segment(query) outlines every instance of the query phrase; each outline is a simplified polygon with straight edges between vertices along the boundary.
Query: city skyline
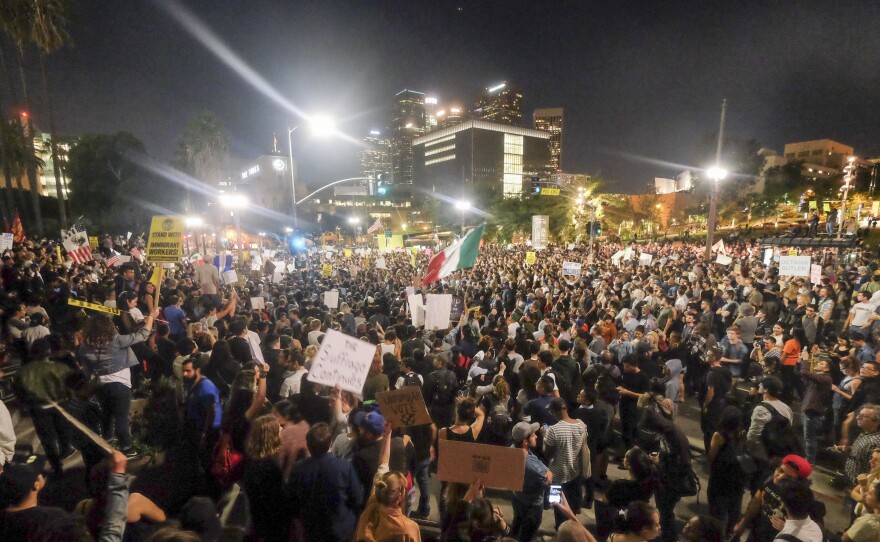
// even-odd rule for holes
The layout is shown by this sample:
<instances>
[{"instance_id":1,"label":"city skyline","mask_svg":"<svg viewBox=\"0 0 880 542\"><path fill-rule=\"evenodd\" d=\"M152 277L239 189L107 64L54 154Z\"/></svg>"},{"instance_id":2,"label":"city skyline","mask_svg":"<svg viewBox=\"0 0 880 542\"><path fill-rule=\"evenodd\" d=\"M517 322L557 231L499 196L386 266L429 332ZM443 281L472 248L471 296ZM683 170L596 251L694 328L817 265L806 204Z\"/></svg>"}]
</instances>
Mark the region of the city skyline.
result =
<instances>
[{"instance_id":1,"label":"city skyline","mask_svg":"<svg viewBox=\"0 0 880 542\"><path fill-rule=\"evenodd\" d=\"M684 2L666 6L634 1L617 7L511 2L502 10L497 3L302 2L295 5L257 0L242 11L240 1L191 1L184 4L224 45L301 111L328 113L340 119L339 129L353 140L314 141L297 132L293 150L305 181L331 181L359 170L357 144L371 128L387 128L390 98L405 87L472 109L472 98L488 85L505 80L514 82L522 89L524 128L535 108L565 108L565 170L620 181L617 190L637 191L652 179L708 164L692 163L700 140L716 131L721 98L729 99L727 135L753 139L780 152L785 142L830 138L850 145L863 157L880 155L875 129L880 123L876 106L880 77L872 68L880 50L880 37L851 27L852 22L880 16L880 6L846 2L833 6L818 2L728 5ZM272 136L300 120L219 59L170 16L176 3L163 0L132 2L113 10L100 9L97 1L83 0L70 27L75 45L48 57L57 89L54 98L60 133L67 135L128 130L143 140L152 156L169 161L187 119L204 109L215 111L228 126L233 155L258 156L271 146ZM35 118L40 123L41 105L36 99Z\"/></svg>"}]
</instances>

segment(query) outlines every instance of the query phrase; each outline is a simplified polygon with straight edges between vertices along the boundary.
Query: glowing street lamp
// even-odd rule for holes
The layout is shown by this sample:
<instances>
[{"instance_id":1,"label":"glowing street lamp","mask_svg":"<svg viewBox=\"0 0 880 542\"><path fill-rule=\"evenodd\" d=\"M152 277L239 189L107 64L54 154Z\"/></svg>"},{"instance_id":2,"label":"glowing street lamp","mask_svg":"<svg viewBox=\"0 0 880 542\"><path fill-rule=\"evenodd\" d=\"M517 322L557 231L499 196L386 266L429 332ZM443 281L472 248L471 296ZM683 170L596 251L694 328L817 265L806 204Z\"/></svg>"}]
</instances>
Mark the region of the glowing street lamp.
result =
<instances>
[{"instance_id":1,"label":"glowing street lamp","mask_svg":"<svg viewBox=\"0 0 880 542\"><path fill-rule=\"evenodd\" d=\"M845 220L846 203L849 189L852 187L855 181L855 156L851 156L847 158L848 164L844 169L845 174L844 178L843 193L840 213L838 217L838 225L837 240L841 239Z\"/></svg>"},{"instance_id":2,"label":"glowing street lamp","mask_svg":"<svg viewBox=\"0 0 880 542\"><path fill-rule=\"evenodd\" d=\"M461 234L464 235L465 231L465 217L464 219L465 212L471 209L471 202L464 200L457 200L455 203L455 207L460 211L461 221Z\"/></svg>"},{"instance_id":3,"label":"glowing street lamp","mask_svg":"<svg viewBox=\"0 0 880 542\"><path fill-rule=\"evenodd\" d=\"M335 132L335 124L331 118L325 115L318 115L307 118L307 123L314 135L321 137L329 135ZM293 224L294 230L298 225L296 202L295 175L292 148L292 133L304 125L297 125L292 128L288 127L289 161L289 165L291 181L292 199L292 211Z\"/></svg>"},{"instance_id":4,"label":"glowing street lamp","mask_svg":"<svg viewBox=\"0 0 880 542\"><path fill-rule=\"evenodd\" d=\"M707 238L705 252L705 257L708 262L711 258L711 249L714 239L714 232L717 220L717 207L719 187L719 182L727 177L727 171L717 165L707 169L707 176L713 180L711 190L710 208L707 223Z\"/></svg>"},{"instance_id":5,"label":"glowing street lamp","mask_svg":"<svg viewBox=\"0 0 880 542\"><path fill-rule=\"evenodd\" d=\"M240 219L240 210L248 207L248 199L244 195L236 193L228 193L220 195L219 200L221 205L231 210L235 219L236 233L236 238L239 249L239 265L243 265L244 260L243 255L243 243Z\"/></svg>"}]
</instances>

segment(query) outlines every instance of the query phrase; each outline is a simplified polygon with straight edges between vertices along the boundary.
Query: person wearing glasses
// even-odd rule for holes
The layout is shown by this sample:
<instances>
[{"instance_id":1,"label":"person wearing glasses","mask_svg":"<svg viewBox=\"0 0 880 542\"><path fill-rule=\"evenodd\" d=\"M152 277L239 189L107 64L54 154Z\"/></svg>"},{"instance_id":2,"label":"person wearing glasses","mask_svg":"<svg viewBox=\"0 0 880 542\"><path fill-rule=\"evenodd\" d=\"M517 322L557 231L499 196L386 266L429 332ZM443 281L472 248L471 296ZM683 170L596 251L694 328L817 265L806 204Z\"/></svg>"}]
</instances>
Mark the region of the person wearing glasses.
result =
<instances>
[{"instance_id":1,"label":"person wearing glasses","mask_svg":"<svg viewBox=\"0 0 880 542\"><path fill-rule=\"evenodd\" d=\"M859 474L867 474L870 470L870 463L872 451L880 446L880 405L872 404L866 404L861 407L856 418L856 422L861 432L851 446L839 446L838 450L848 455L845 468L845 473L851 485L856 486Z\"/></svg>"}]
</instances>

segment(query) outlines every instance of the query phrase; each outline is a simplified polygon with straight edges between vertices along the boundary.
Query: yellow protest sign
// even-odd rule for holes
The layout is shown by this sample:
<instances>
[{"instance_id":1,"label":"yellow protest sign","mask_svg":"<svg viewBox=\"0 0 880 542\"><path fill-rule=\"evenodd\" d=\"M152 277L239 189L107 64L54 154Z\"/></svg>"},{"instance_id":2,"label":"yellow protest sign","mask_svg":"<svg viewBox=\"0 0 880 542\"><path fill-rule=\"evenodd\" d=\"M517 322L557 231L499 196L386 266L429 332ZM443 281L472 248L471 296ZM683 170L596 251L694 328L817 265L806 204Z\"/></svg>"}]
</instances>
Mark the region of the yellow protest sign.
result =
<instances>
[{"instance_id":1,"label":"yellow protest sign","mask_svg":"<svg viewBox=\"0 0 880 542\"><path fill-rule=\"evenodd\" d=\"M184 222L183 217L177 216L153 216L146 251L146 263L177 263L181 261L183 256Z\"/></svg>"},{"instance_id":2,"label":"yellow protest sign","mask_svg":"<svg viewBox=\"0 0 880 542\"><path fill-rule=\"evenodd\" d=\"M323 264L322 269L322 275L325 277L330 277L332 274L333 270L333 266L330 264Z\"/></svg>"},{"instance_id":3,"label":"yellow protest sign","mask_svg":"<svg viewBox=\"0 0 880 542\"><path fill-rule=\"evenodd\" d=\"M345 249L344 251L344 255L347 259L348 258L352 256L352 252L351 249Z\"/></svg>"},{"instance_id":4,"label":"yellow protest sign","mask_svg":"<svg viewBox=\"0 0 880 542\"><path fill-rule=\"evenodd\" d=\"M97 304L81 301L69 297L68 301L68 305L75 306L87 309L96 311L103 312L114 315L120 315L121 311L118 309L112 308Z\"/></svg>"},{"instance_id":5,"label":"yellow protest sign","mask_svg":"<svg viewBox=\"0 0 880 542\"><path fill-rule=\"evenodd\" d=\"M98 238L97 236L90 236L88 237L90 248L93 250L97 250L99 245Z\"/></svg>"},{"instance_id":6,"label":"yellow protest sign","mask_svg":"<svg viewBox=\"0 0 880 542\"><path fill-rule=\"evenodd\" d=\"M536 253L534 252L527 252L526 255L525 259L525 263L528 265L534 265L536 261Z\"/></svg>"}]
</instances>

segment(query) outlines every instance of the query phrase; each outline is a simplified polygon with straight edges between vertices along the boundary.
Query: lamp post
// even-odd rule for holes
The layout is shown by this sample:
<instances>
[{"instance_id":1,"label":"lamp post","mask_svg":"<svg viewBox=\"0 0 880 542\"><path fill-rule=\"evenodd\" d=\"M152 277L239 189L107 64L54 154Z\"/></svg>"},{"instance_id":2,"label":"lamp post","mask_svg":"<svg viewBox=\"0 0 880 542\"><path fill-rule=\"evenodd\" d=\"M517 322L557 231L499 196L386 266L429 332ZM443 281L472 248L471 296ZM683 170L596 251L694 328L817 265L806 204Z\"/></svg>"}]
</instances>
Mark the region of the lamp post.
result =
<instances>
[{"instance_id":1,"label":"lamp post","mask_svg":"<svg viewBox=\"0 0 880 542\"><path fill-rule=\"evenodd\" d=\"M360 221L359 217L353 216L348 218L348 223L352 226L353 244L357 244L356 230Z\"/></svg>"},{"instance_id":2,"label":"lamp post","mask_svg":"<svg viewBox=\"0 0 880 542\"><path fill-rule=\"evenodd\" d=\"M726 111L726 99L723 99L722 105L719 132L716 149L716 156L715 165L706 172L713 181L711 188L710 208L707 223L707 237L704 257L707 263L711 258L711 248L713 243L714 231L717 219L718 183L726 177L727 173L720 165L724 126Z\"/></svg>"},{"instance_id":3,"label":"lamp post","mask_svg":"<svg viewBox=\"0 0 880 542\"><path fill-rule=\"evenodd\" d=\"M292 148L292 135L301 125L297 125L292 128L288 127L289 161L291 184L292 205L291 210L294 231L298 227L297 206L296 200L295 175ZM329 117L321 116L308 118L308 123L311 127L314 134L322 136L332 133L335 130L333 121Z\"/></svg>"},{"instance_id":4,"label":"lamp post","mask_svg":"<svg viewBox=\"0 0 880 542\"><path fill-rule=\"evenodd\" d=\"M202 218L197 216L190 216L185 218L185 225L189 227L195 236L196 242L196 250L200 249L199 248L199 237L203 235L201 229L203 222ZM207 252L204 248L204 239L202 238L203 251L203 257L208 256L204 252ZM200 233L196 234L196 229L198 229Z\"/></svg>"},{"instance_id":5,"label":"lamp post","mask_svg":"<svg viewBox=\"0 0 880 542\"><path fill-rule=\"evenodd\" d=\"M241 210L247 207L248 201L245 196L237 193L222 194L219 199L221 204L225 207L231 209L234 217L236 230L236 236L238 245L239 259L239 265L242 265L244 261L243 256L243 243L240 219Z\"/></svg>"},{"instance_id":6,"label":"lamp post","mask_svg":"<svg viewBox=\"0 0 880 542\"><path fill-rule=\"evenodd\" d=\"M455 207L460 211L461 223L461 233L463 237L465 230L465 217L464 219L465 212L471 208L470 202L463 200L456 200Z\"/></svg>"},{"instance_id":7,"label":"lamp post","mask_svg":"<svg viewBox=\"0 0 880 542\"><path fill-rule=\"evenodd\" d=\"M846 204L849 189L852 185L854 181L855 161L855 156L850 156L848 159L848 165L844 168L845 174L844 178L843 193L840 214L838 218L838 227L837 238L839 241L842 237L843 228L845 220Z\"/></svg>"}]
</instances>

